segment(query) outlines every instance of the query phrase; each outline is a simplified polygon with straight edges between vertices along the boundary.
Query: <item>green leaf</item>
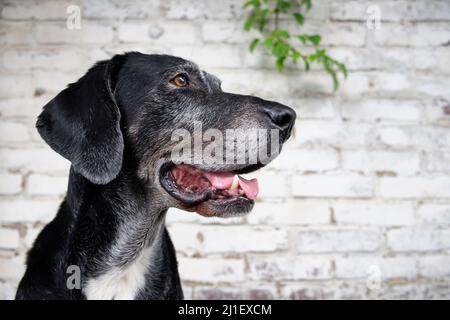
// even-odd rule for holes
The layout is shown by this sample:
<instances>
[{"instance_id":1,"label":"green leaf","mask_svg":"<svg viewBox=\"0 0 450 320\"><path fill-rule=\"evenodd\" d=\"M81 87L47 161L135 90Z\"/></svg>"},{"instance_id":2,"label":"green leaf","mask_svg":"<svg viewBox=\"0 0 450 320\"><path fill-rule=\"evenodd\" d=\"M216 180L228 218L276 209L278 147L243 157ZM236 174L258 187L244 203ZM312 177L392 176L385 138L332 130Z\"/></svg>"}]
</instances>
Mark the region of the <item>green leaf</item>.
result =
<instances>
[{"instance_id":1,"label":"green leaf","mask_svg":"<svg viewBox=\"0 0 450 320\"><path fill-rule=\"evenodd\" d=\"M311 0L302 0L302 1L301 5L305 5L307 11L308 11L312 8L312 4Z\"/></svg>"},{"instance_id":2,"label":"green leaf","mask_svg":"<svg viewBox=\"0 0 450 320\"><path fill-rule=\"evenodd\" d=\"M286 12L291 6L291 2L290 1L282 0L277 0L276 6L276 10L277 9L282 12Z\"/></svg>"},{"instance_id":3,"label":"green leaf","mask_svg":"<svg viewBox=\"0 0 450 320\"><path fill-rule=\"evenodd\" d=\"M318 55L316 54L312 54L308 56L308 60L311 62L314 62L318 60Z\"/></svg>"},{"instance_id":4,"label":"green leaf","mask_svg":"<svg viewBox=\"0 0 450 320\"><path fill-rule=\"evenodd\" d=\"M345 64L337 62L336 63L339 69L343 74L346 79L348 75L348 73L347 69L345 65Z\"/></svg>"},{"instance_id":5,"label":"green leaf","mask_svg":"<svg viewBox=\"0 0 450 320\"><path fill-rule=\"evenodd\" d=\"M304 16L300 13L293 13L293 15L295 19L299 25L303 25L304 23Z\"/></svg>"},{"instance_id":6,"label":"green leaf","mask_svg":"<svg viewBox=\"0 0 450 320\"><path fill-rule=\"evenodd\" d=\"M267 49L271 49L273 44L273 37L267 37L264 41L264 45L265 45Z\"/></svg>"},{"instance_id":7,"label":"green leaf","mask_svg":"<svg viewBox=\"0 0 450 320\"><path fill-rule=\"evenodd\" d=\"M284 28L278 27L279 17L280 13L292 16L295 20L297 27L303 26L305 19L305 12L310 10L312 6L312 0L245 0L244 7L249 9L249 15L244 24L245 31L254 30L258 30L260 34L251 40L249 44L249 51L254 52L258 46L262 44L274 57L276 69L281 72L285 67L286 61L291 60L293 64L298 64L299 60L302 60L306 71L310 71L311 63L320 64L325 72L330 75L333 82L333 87L335 91L339 88L340 72L345 78L349 75L346 66L342 63L330 57L325 49L319 47L321 42L321 36L318 34L302 34L293 36L300 42L290 43L291 34ZM300 53L300 48L305 45L309 45L313 46L314 52L308 55Z\"/></svg>"},{"instance_id":8,"label":"green leaf","mask_svg":"<svg viewBox=\"0 0 450 320\"><path fill-rule=\"evenodd\" d=\"M277 57L276 64L277 70L281 72L284 68L284 64L286 57L279 57L278 59Z\"/></svg>"},{"instance_id":9,"label":"green leaf","mask_svg":"<svg viewBox=\"0 0 450 320\"><path fill-rule=\"evenodd\" d=\"M288 54L291 48L291 47L288 43L281 41L276 41L273 46L272 50L272 54L277 58L281 58L283 57L285 58Z\"/></svg>"},{"instance_id":10,"label":"green leaf","mask_svg":"<svg viewBox=\"0 0 450 320\"><path fill-rule=\"evenodd\" d=\"M243 8L247 8L251 6L256 7L260 6L261 5L260 0L248 0L244 3Z\"/></svg>"},{"instance_id":11,"label":"green leaf","mask_svg":"<svg viewBox=\"0 0 450 320\"><path fill-rule=\"evenodd\" d=\"M290 37L289 33L287 32L289 31L283 30L278 30L280 29L273 31L272 36L276 38L284 38L286 39Z\"/></svg>"},{"instance_id":12,"label":"green leaf","mask_svg":"<svg viewBox=\"0 0 450 320\"><path fill-rule=\"evenodd\" d=\"M267 16L268 16L270 12L269 9L266 9L258 11L257 17L258 23L258 30L261 32L263 32L267 21Z\"/></svg>"},{"instance_id":13,"label":"green leaf","mask_svg":"<svg viewBox=\"0 0 450 320\"><path fill-rule=\"evenodd\" d=\"M259 43L260 39L256 38L254 38L250 44L249 48L250 52L253 52Z\"/></svg>"},{"instance_id":14,"label":"green leaf","mask_svg":"<svg viewBox=\"0 0 450 320\"><path fill-rule=\"evenodd\" d=\"M308 40L315 46L319 45L321 40L321 39L320 35L310 35L312 36L308 36Z\"/></svg>"},{"instance_id":15,"label":"green leaf","mask_svg":"<svg viewBox=\"0 0 450 320\"><path fill-rule=\"evenodd\" d=\"M335 71L332 67L329 59L324 59L323 61L323 65L326 72L331 76L333 81L333 86L335 92L338 88L339 84L336 72Z\"/></svg>"},{"instance_id":16,"label":"green leaf","mask_svg":"<svg viewBox=\"0 0 450 320\"><path fill-rule=\"evenodd\" d=\"M294 64L295 62L295 65L298 61L301 55L300 54L296 49L292 49L292 58Z\"/></svg>"},{"instance_id":17,"label":"green leaf","mask_svg":"<svg viewBox=\"0 0 450 320\"><path fill-rule=\"evenodd\" d=\"M307 58L305 57L303 57L304 66L306 71L309 71L310 69L310 64Z\"/></svg>"},{"instance_id":18,"label":"green leaf","mask_svg":"<svg viewBox=\"0 0 450 320\"><path fill-rule=\"evenodd\" d=\"M245 21L244 26L245 31L249 31L253 26L255 22L255 15L253 14Z\"/></svg>"},{"instance_id":19,"label":"green leaf","mask_svg":"<svg viewBox=\"0 0 450 320\"><path fill-rule=\"evenodd\" d=\"M307 36L305 35L298 35L297 38L304 44L302 45L306 45L307 40Z\"/></svg>"}]
</instances>

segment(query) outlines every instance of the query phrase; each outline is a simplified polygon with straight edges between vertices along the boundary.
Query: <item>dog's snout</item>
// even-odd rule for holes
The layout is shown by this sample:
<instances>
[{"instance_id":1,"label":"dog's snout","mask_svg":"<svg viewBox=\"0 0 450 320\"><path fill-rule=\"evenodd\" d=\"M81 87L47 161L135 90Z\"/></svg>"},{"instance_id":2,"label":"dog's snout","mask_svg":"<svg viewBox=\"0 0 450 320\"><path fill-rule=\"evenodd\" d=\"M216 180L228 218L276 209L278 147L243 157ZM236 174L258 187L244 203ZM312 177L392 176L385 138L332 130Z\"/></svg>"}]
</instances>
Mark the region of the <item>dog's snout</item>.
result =
<instances>
[{"instance_id":1,"label":"dog's snout","mask_svg":"<svg viewBox=\"0 0 450 320\"><path fill-rule=\"evenodd\" d=\"M276 126L281 130L283 134L284 140L288 139L295 122L296 114L294 110L289 107L279 104L270 104L265 106L264 105L264 110L270 119L272 123Z\"/></svg>"}]
</instances>

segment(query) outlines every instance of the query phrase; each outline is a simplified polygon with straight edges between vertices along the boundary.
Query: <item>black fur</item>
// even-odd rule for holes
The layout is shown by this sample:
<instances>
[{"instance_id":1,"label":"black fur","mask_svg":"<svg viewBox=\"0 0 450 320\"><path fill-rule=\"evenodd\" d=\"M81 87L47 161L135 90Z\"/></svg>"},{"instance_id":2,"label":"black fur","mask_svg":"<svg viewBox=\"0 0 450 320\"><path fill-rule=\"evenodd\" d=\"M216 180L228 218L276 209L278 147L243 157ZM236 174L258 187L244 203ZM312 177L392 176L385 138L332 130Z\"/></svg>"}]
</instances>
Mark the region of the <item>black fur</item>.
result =
<instances>
[{"instance_id":1,"label":"black fur","mask_svg":"<svg viewBox=\"0 0 450 320\"><path fill-rule=\"evenodd\" d=\"M135 299L183 299L174 248L164 224L168 207L184 207L165 191L157 181L162 159L167 159L172 146L169 133L176 128L191 128L193 120L201 120L205 127L224 129L244 126L245 118L262 127L281 127L284 142L289 135L295 116L292 109L254 97L235 95L222 92L218 79L200 70L191 62L171 56L128 53L96 64L77 82L70 85L45 106L36 125L41 136L55 151L71 161L68 190L55 218L39 235L28 255L26 272L19 285L16 299L86 299L83 289L67 289L67 266L74 265L81 267L82 283L100 276L112 268L124 268L146 248L152 247L153 261L147 270L145 286L136 294ZM175 88L169 81L178 73L188 74L191 82L189 88Z\"/></svg>"}]
</instances>

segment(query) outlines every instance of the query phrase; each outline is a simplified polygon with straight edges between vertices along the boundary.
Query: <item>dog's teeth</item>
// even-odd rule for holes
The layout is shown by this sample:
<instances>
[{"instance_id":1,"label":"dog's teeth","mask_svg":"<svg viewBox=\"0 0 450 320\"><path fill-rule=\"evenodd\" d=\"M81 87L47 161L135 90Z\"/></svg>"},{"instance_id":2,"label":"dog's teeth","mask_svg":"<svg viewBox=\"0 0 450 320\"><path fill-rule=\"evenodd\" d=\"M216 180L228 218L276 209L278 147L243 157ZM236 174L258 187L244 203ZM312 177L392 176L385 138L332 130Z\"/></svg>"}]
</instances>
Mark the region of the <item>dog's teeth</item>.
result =
<instances>
[{"instance_id":1,"label":"dog's teeth","mask_svg":"<svg viewBox=\"0 0 450 320\"><path fill-rule=\"evenodd\" d=\"M234 175L232 184L231 185L229 189L229 191L233 191L237 189L238 187L239 178L238 175Z\"/></svg>"}]
</instances>

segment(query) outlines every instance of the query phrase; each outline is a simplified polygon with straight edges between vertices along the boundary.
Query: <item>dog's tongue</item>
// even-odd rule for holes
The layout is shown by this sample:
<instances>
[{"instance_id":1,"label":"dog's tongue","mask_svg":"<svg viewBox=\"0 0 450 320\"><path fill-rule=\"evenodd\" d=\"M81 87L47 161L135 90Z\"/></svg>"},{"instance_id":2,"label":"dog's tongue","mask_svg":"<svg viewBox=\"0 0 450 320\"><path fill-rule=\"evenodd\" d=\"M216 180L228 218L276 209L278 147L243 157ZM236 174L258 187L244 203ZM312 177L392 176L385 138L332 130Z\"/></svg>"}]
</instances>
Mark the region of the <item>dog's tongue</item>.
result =
<instances>
[{"instance_id":1,"label":"dog's tongue","mask_svg":"<svg viewBox=\"0 0 450 320\"><path fill-rule=\"evenodd\" d=\"M205 174L208 179L215 188L220 189L230 189L233 183L234 178L234 174L230 173L222 172L221 173L215 172L206 172ZM237 176L238 178L238 184L244 192L247 198L251 199L255 199L259 191L258 182L256 178L249 180L245 179L241 176Z\"/></svg>"}]
</instances>

